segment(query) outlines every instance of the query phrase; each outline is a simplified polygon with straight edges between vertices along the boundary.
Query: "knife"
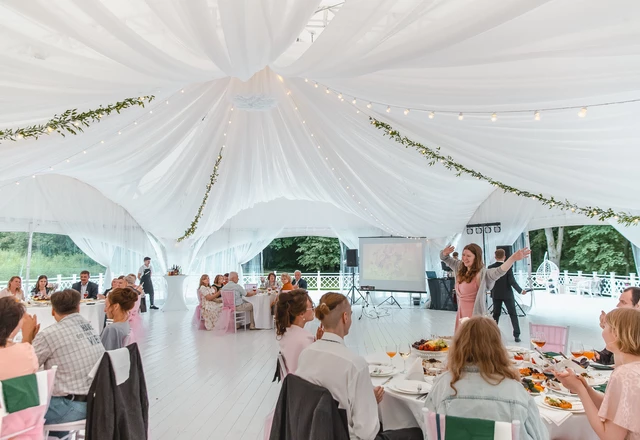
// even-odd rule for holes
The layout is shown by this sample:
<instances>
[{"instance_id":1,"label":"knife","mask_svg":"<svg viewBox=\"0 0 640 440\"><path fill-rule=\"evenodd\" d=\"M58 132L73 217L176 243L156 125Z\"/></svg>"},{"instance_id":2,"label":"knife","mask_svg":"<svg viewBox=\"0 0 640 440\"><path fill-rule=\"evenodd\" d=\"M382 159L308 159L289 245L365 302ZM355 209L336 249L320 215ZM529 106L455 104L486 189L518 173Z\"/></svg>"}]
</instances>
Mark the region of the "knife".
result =
<instances>
[{"instance_id":1,"label":"knife","mask_svg":"<svg viewBox=\"0 0 640 440\"><path fill-rule=\"evenodd\" d=\"M389 377L386 381L381 384L381 386L384 386L385 385L393 379L393 376L392 376L390 377Z\"/></svg>"}]
</instances>

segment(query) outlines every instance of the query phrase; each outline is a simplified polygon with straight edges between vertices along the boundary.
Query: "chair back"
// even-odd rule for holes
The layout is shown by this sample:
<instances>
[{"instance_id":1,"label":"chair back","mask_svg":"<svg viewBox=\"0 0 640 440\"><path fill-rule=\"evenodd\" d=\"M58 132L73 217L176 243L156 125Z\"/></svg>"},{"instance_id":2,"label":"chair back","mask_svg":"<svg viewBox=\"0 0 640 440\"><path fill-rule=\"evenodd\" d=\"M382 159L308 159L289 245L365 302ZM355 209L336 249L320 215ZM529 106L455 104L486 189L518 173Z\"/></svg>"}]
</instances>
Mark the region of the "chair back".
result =
<instances>
[{"instance_id":1,"label":"chair back","mask_svg":"<svg viewBox=\"0 0 640 440\"><path fill-rule=\"evenodd\" d=\"M235 313L236 306L235 305L235 295L233 291L223 291L225 290L221 291L221 295L223 300L223 310L226 309L230 309Z\"/></svg>"},{"instance_id":2,"label":"chair back","mask_svg":"<svg viewBox=\"0 0 640 440\"><path fill-rule=\"evenodd\" d=\"M34 379L36 386L36 396L26 391L25 396L15 396L11 393L15 392L8 386L3 387L2 383L7 381L0 381L0 440L4 440L16 438L38 440L44 438L44 425L45 421L44 417L48 408L53 388L57 367L53 366L51 369L22 377L28 380ZM27 400L26 396L38 399L36 405L22 409L8 414L8 400L15 400L16 397L21 400Z\"/></svg>"},{"instance_id":3,"label":"chair back","mask_svg":"<svg viewBox=\"0 0 640 440\"><path fill-rule=\"evenodd\" d=\"M482 430L486 430L493 433L493 440L520 440L520 421L506 422L500 422L482 419L467 418L448 416L429 411L427 408L423 408L424 423L427 436L427 440L459 440L470 440L476 437L471 436ZM465 426L468 430L470 436L465 436L457 429L461 426ZM451 424L452 428L450 430L451 438L446 437L446 431L447 421Z\"/></svg>"},{"instance_id":4,"label":"chair back","mask_svg":"<svg viewBox=\"0 0 640 440\"><path fill-rule=\"evenodd\" d=\"M198 330L204 330L206 329L204 323L204 321L202 317L202 307L200 304L196 306L192 320L192 325Z\"/></svg>"},{"instance_id":5,"label":"chair back","mask_svg":"<svg viewBox=\"0 0 640 440\"><path fill-rule=\"evenodd\" d=\"M541 350L544 351L560 352L565 353L568 346L569 334L569 326L557 326L537 324L530 323L529 326L530 338L535 333L542 333L545 337L545 344Z\"/></svg>"},{"instance_id":6,"label":"chair back","mask_svg":"<svg viewBox=\"0 0 640 440\"><path fill-rule=\"evenodd\" d=\"M289 372L288 371L284 357L280 352L277 357L279 368L281 382L286 377Z\"/></svg>"}]
</instances>

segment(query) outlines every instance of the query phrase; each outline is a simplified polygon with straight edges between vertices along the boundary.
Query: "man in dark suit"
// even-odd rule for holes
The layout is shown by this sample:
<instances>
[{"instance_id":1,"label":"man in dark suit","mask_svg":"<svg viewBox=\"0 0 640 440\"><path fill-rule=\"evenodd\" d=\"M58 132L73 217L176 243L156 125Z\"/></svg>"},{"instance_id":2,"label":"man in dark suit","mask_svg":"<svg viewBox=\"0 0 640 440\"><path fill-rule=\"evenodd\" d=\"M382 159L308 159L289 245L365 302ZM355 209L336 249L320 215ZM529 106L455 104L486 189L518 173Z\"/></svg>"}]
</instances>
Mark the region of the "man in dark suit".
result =
<instances>
[{"instance_id":1,"label":"man in dark suit","mask_svg":"<svg viewBox=\"0 0 640 440\"><path fill-rule=\"evenodd\" d=\"M297 290L297 288L307 290L307 283L305 279L301 278L301 272L297 269L294 273L294 279L292 284Z\"/></svg>"},{"instance_id":2,"label":"man in dark suit","mask_svg":"<svg viewBox=\"0 0 640 440\"><path fill-rule=\"evenodd\" d=\"M507 273L496 281L492 290L493 306L493 318L498 324L502 309L503 302L506 307L512 323L513 329L513 335L516 342L521 342L520 337L520 330L516 308L514 295L512 289L513 288L519 293L523 294L527 293L516 282L512 269L510 268ZM488 267L495 268L500 266L505 262L506 255L504 249L496 249L495 254L496 262Z\"/></svg>"},{"instance_id":3,"label":"man in dark suit","mask_svg":"<svg viewBox=\"0 0 640 440\"><path fill-rule=\"evenodd\" d=\"M80 282L77 282L72 285L72 289L73 289L81 293L81 297L84 298L86 293L86 298L97 299L98 293L98 284L89 281L90 275L89 271L85 270L80 273Z\"/></svg>"}]
</instances>

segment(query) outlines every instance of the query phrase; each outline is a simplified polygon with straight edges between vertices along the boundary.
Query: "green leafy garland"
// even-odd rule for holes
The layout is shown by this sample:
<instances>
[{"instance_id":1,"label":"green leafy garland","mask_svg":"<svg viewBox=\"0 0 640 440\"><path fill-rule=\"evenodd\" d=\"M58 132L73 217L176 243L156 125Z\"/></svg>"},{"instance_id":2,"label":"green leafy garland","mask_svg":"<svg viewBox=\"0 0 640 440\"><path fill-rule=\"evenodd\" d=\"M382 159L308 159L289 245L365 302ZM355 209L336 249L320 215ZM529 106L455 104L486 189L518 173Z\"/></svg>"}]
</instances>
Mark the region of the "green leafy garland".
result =
<instances>
[{"instance_id":1,"label":"green leafy garland","mask_svg":"<svg viewBox=\"0 0 640 440\"><path fill-rule=\"evenodd\" d=\"M185 231L184 235L177 239L177 242L180 242L194 234L197 228L199 220L201 218L211 190L217 181L218 175L218 170L223 156L222 155L223 147L220 151L214 166L212 174L210 175L210 179L206 187L206 190L203 198L196 215L189 228Z\"/></svg>"},{"instance_id":2,"label":"green leafy garland","mask_svg":"<svg viewBox=\"0 0 640 440\"><path fill-rule=\"evenodd\" d=\"M122 101L104 107L100 106L98 109L90 110L80 113L75 109L67 110L60 115L56 115L44 124L30 126L14 129L10 129L0 130L0 143L7 140L16 141L25 138L35 138L55 132L65 136L65 132L75 135L79 132L83 132L83 127L89 127L90 123L98 121L106 115L110 115L113 111L118 113L122 110L137 105L143 107L155 98L154 94L137 98L128 98Z\"/></svg>"},{"instance_id":3,"label":"green leafy garland","mask_svg":"<svg viewBox=\"0 0 640 440\"><path fill-rule=\"evenodd\" d=\"M509 186L455 162L451 156L445 156L440 153L440 148L431 149L402 135L388 124L370 117L371 124L377 128L384 131L384 136L388 136L397 142L405 146L405 148L412 147L429 160L429 166L433 166L438 162L443 164L445 168L456 172L456 176L466 174L489 183L494 186L510 193L535 200L550 208L558 208L562 210L568 210L582 214L590 218L597 218L602 221L612 219L624 225L637 225L640 221L640 216L622 212L615 212L611 209L604 209L597 207L581 207L567 200L561 201L553 197L546 197L541 194L535 194Z\"/></svg>"}]
</instances>

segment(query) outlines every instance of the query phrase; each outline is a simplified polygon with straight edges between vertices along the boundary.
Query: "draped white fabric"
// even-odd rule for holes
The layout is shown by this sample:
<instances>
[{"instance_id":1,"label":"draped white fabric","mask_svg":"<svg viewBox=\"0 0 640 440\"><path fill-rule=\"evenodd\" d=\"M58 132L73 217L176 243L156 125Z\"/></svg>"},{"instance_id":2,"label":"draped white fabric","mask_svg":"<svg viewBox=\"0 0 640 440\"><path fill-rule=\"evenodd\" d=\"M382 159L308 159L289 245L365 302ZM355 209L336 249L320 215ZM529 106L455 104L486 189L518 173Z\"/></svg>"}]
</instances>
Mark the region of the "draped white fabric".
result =
<instances>
[{"instance_id":1,"label":"draped white fabric","mask_svg":"<svg viewBox=\"0 0 640 440\"><path fill-rule=\"evenodd\" d=\"M3 207L0 228L11 229L35 220L68 234L96 260L110 266L116 247L155 257L164 264L198 268L208 260L235 266L252 258L271 237L310 234L338 236L352 247L357 236L389 234L419 236L448 241L469 223L491 218L504 224L495 244L506 244L526 228L592 222L574 214L547 210L535 202L495 193L492 186L429 164L421 155L386 138L369 124L368 115L389 122L404 134L512 186L588 205L640 213L636 192L640 178L636 171L640 126L636 123L640 103L595 107L591 104L640 98L640 4L633 0L591 0L483 2L468 0L351 0L338 7L326 0L241 1L227 0L59 0L35 0L0 4L0 128L40 122L68 108L88 109L131 96L155 94L158 99L146 108L133 108L105 118L78 136L54 136L1 144L0 179ZM220 173L195 236L176 248L174 242L188 227L199 206L214 163L222 148ZM71 219L63 217L80 197L96 206ZM579 118L575 109L549 111L545 108L590 105L587 117ZM26 203L48 207L37 212L21 206ZM433 120L417 109L436 112ZM535 109L542 111L539 122L532 117ZM405 117L403 107L415 109Z\"/></svg>"}]
</instances>

